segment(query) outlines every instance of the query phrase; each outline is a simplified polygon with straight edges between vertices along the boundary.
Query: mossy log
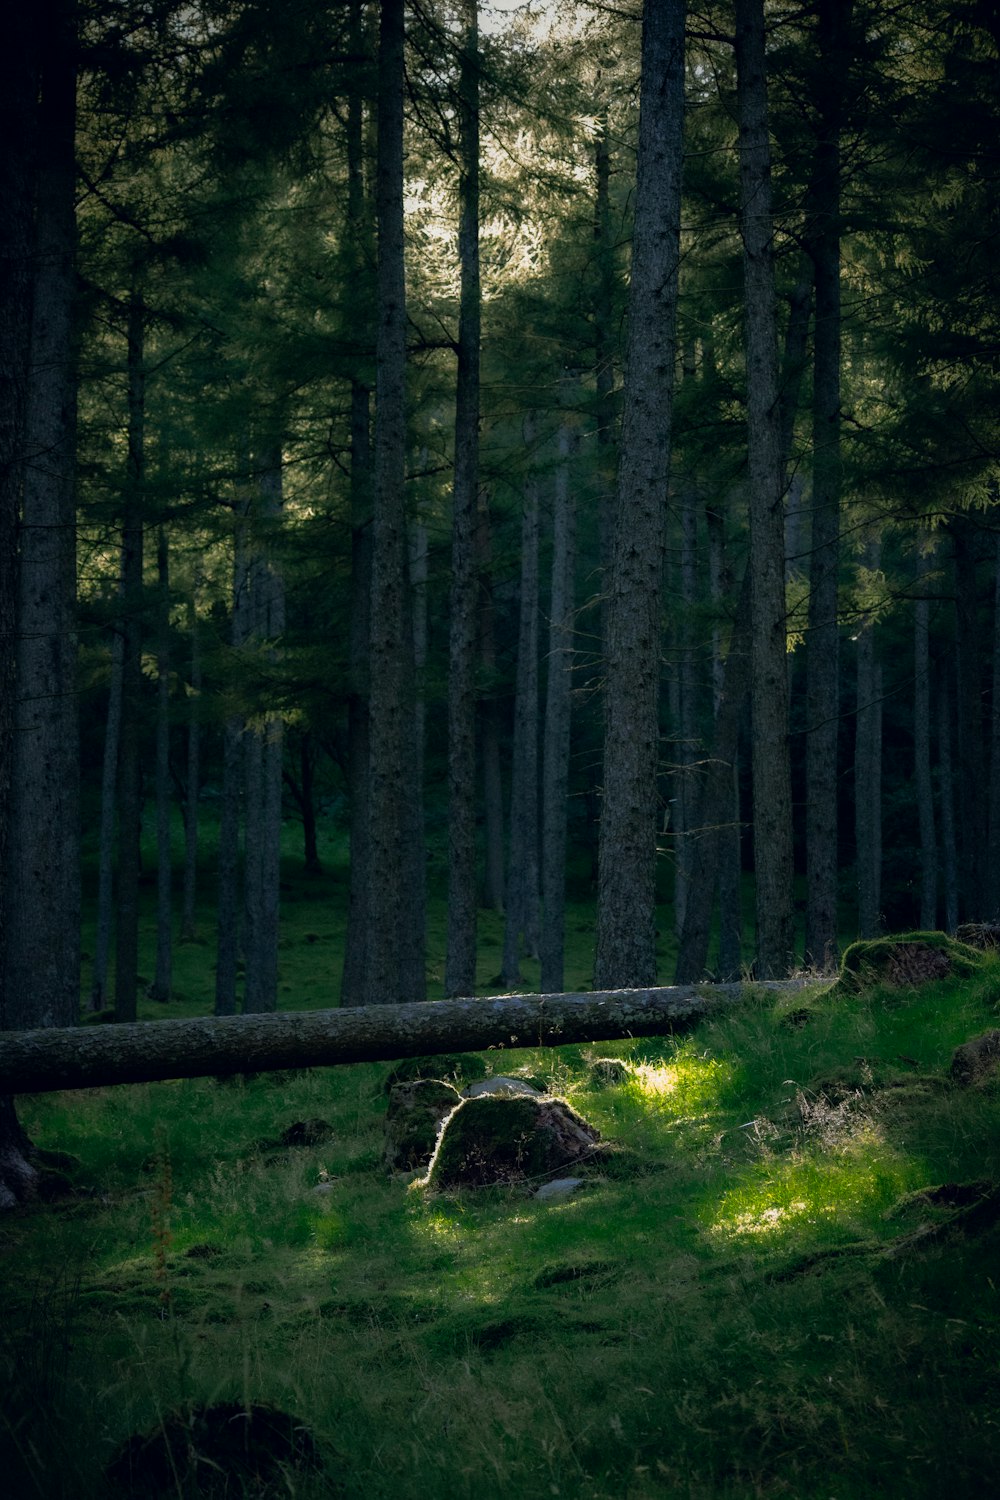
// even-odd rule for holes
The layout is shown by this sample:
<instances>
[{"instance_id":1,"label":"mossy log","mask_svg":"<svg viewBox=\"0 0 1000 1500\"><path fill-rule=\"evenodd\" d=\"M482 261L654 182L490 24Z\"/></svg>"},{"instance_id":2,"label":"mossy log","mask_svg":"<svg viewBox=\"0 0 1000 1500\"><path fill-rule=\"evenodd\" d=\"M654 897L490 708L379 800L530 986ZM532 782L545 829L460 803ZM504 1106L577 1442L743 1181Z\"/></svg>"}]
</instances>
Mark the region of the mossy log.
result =
<instances>
[{"instance_id":1,"label":"mossy log","mask_svg":"<svg viewBox=\"0 0 1000 1500\"><path fill-rule=\"evenodd\" d=\"M784 992L807 983L799 979L744 985L738 983L546 995L515 995L317 1011L165 1020L114 1025L0 1033L0 1096L198 1076L210 1076L396 1059L441 1051L499 1050L658 1035L691 1028L713 1012L741 1005L753 991Z\"/></svg>"}]
</instances>

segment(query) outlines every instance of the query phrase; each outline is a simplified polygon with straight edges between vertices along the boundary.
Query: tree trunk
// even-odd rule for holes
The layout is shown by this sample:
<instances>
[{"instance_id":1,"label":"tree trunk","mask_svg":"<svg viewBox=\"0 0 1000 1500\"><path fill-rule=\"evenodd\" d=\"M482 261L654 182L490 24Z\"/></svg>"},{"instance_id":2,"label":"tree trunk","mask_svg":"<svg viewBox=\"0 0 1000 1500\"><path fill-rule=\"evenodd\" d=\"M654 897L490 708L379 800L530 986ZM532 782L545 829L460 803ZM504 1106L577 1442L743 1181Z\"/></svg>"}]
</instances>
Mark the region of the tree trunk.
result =
<instances>
[{"instance_id":1,"label":"tree trunk","mask_svg":"<svg viewBox=\"0 0 1000 1500\"><path fill-rule=\"evenodd\" d=\"M734 744L731 783L730 819L720 816L717 840L719 915L718 973L722 980L733 980L739 976L742 962L742 905L740 799L738 766ZM713 725L718 719L722 708L725 685L725 660L722 654L722 636L719 612L726 592L725 517L721 507L710 504L706 509L709 557L709 589L716 616L712 631L712 679ZM698 837L705 837L700 828L702 799L699 795L693 810Z\"/></svg>"},{"instance_id":2,"label":"tree trunk","mask_svg":"<svg viewBox=\"0 0 1000 1500\"><path fill-rule=\"evenodd\" d=\"M198 821L200 786L201 707L202 677L199 625L197 611L197 581L192 585L187 602L187 618L191 657L190 664L190 692L188 700L187 755L184 812L185 842L181 936L184 941L191 942L196 938L196 908L198 852Z\"/></svg>"},{"instance_id":3,"label":"tree trunk","mask_svg":"<svg viewBox=\"0 0 1000 1500\"><path fill-rule=\"evenodd\" d=\"M600 841L595 984L601 986L655 982L656 833L662 585L674 370L684 102L684 0L648 0L644 7L636 203L629 303L629 334L612 566L607 596L604 780Z\"/></svg>"},{"instance_id":4,"label":"tree trunk","mask_svg":"<svg viewBox=\"0 0 1000 1500\"><path fill-rule=\"evenodd\" d=\"M252 1071L346 1064L454 1051L556 1046L589 1041L656 1036L690 1029L708 1017L742 1005L750 993L743 984L638 989L557 995L506 995L424 1003L219 1018L167 1019L124 1026L23 1032L7 1035L0 1056L0 1092L43 1092L185 1077L222 1076ZM806 980L754 984L754 992L793 993L805 988Z\"/></svg>"},{"instance_id":5,"label":"tree trunk","mask_svg":"<svg viewBox=\"0 0 1000 1500\"><path fill-rule=\"evenodd\" d=\"M988 821L975 794L984 786L982 703L977 623L978 603L978 531L970 518L956 516L950 526L953 545L955 589L957 757L960 795L957 801L960 863L959 910L961 921L975 921L989 915L983 905Z\"/></svg>"},{"instance_id":6,"label":"tree trunk","mask_svg":"<svg viewBox=\"0 0 1000 1500\"><path fill-rule=\"evenodd\" d=\"M851 6L843 0L821 0L819 7L818 129L811 208L814 224L811 245L815 268L816 311L814 353L812 523L807 660L806 824L807 897L805 963L824 970L834 967L838 958L837 763L839 717L839 664L838 585L840 536L841 446L840 143L848 56L843 31L849 24Z\"/></svg>"},{"instance_id":7,"label":"tree trunk","mask_svg":"<svg viewBox=\"0 0 1000 1500\"><path fill-rule=\"evenodd\" d=\"M18 529L23 488L30 357L33 273L33 223L36 116L39 52L39 14L35 8L16 7L5 22L5 44L0 54L0 220L0 872L7 870L11 816L11 784L17 684L17 645L19 586ZM0 1094L0 1208L33 1194L38 1178L27 1156L28 1143L18 1123L12 1100ZM0 877L0 975L6 974L9 925L6 893ZM0 1030L9 1024L6 989L0 983ZM10 1023L31 1018L10 1017Z\"/></svg>"},{"instance_id":8,"label":"tree trunk","mask_svg":"<svg viewBox=\"0 0 1000 1500\"><path fill-rule=\"evenodd\" d=\"M446 997L475 992L477 895L475 790L476 784L476 630L477 590L475 542L479 480L480 288L479 255L479 76L477 0L465 0L463 11L464 32L459 85L460 167L459 263L461 280L455 428L448 696L448 774L449 804L447 938L444 989Z\"/></svg>"},{"instance_id":9,"label":"tree trunk","mask_svg":"<svg viewBox=\"0 0 1000 1500\"><path fill-rule=\"evenodd\" d=\"M928 580L932 565L931 557L922 550L917 553L917 596L914 609L914 782L921 845L920 926L923 931L935 930L937 923L937 905L938 868L934 813L931 744L930 661L929 643L930 601L928 595Z\"/></svg>"},{"instance_id":10,"label":"tree trunk","mask_svg":"<svg viewBox=\"0 0 1000 1500\"><path fill-rule=\"evenodd\" d=\"M952 745L952 725L951 698L947 676L941 675L938 694L938 719L941 837L941 846L945 916L945 931L955 933L959 919L959 890Z\"/></svg>"},{"instance_id":11,"label":"tree trunk","mask_svg":"<svg viewBox=\"0 0 1000 1500\"><path fill-rule=\"evenodd\" d=\"M672 822L675 832L674 920L677 936L682 933L689 878L691 831L694 827L697 798L694 767L697 756L696 668L694 622L697 598L697 488L690 479L684 483L681 499L681 541L679 634L677 740L675 747L675 790ZM694 366L685 371L686 379L694 380Z\"/></svg>"},{"instance_id":12,"label":"tree trunk","mask_svg":"<svg viewBox=\"0 0 1000 1500\"><path fill-rule=\"evenodd\" d=\"M80 893L79 874L78 736L76 706L76 617L75 460L76 423L75 252L75 15L68 3L43 7L40 104L34 149L38 168L35 220L35 281L25 433L17 643L17 681L7 856L3 870L7 925L2 992L6 1026L69 1025L77 1019L80 999L79 952Z\"/></svg>"},{"instance_id":13,"label":"tree trunk","mask_svg":"<svg viewBox=\"0 0 1000 1500\"><path fill-rule=\"evenodd\" d=\"M492 541L488 495L483 489L478 497L476 548L479 591L479 654L484 686L479 705L481 755L483 772L485 857L484 864L484 905L502 916L504 889L504 828L499 719L496 698L497 669L495 619L492 579Z\"/></svg>"},{"instance_id":14,"label":"tree trunk","mask_svg":"<svg viewBox=\"0 0 1000 1500\"><path fill-rule=\"evenodd\" d=\"M156 766L157 860L157 933L156 966L151 998L161 1002L170 1001L172 986L172 886L170 753L169 553L165 528L161 525L158 532L157 549L158 601Z\"/></svg>"},{"instance_id":15,"label":"tree trunk","mask_svg":"<svg viewBox=\"0 0 1000 1500\"><path fill-rule=\"evenodd\" d=\"M794 950L793 864L784 573L783 467L780 438L780 414L773 260L773 232L764 37L763 0L736 0L736 50L740 128L740 217L744 250L752 634L751 663L754 859L757 931L755 971L760 978L787 973Z\"/></svg>"},{"instance_id":16,"label":"tree trunk","mask_svg":"<svg viewBox=\"0 0 1000 1500\"><path fill-rule=\"evenodd\" d=\"M521 542L519 618L511 776L509 857L505 909L505 925L502 978L506 988L520 984L521 943L528 956L537 956L539 945L539 810L538 789L539 688L538 673L539 603L539 497L537 480L532 473L524 484ZM524 436L526 449L532 446L534 434L526 418Z\"/></svg>"},{"instance_id":17,"label":"tree trunk","mask_svg":"<svg viewBox=\"0 0 1000 1500\"><path fill-rule=\"evenodd\" d=\"M380 17L377 190L378 254L378 304L370 673L370 868L365 999L371 1005L425 998L424 929L413 899L414 874L424 858L412 809L414 771L412 635L406 585L406 534L404 497L406 424L405 419L406 328L403 211L404 0L383 0Z\"/></svg>"},{"instance_id":18,"label":"tree trunk","mask_svg":"<svg viewBox=\"0 0 1000 1500\"><path fill-rule=\"evenodd\" d=\"M98 862L98 883L95 946L89 1007L95 1013L104 1009L108 1002L107 983L114 908L114 862L119 751L122 715L124 648L124 571L118 592L119 610L113 629L109 694L102 762L101 803Z\"/></svg>"},{"instance_id":19,"label":"tree trunk","mask_svg":"<svg viewBox=\"0 0 1000 1500\"><path fill-rule=\"evenodd\" d=\"M988 841L985 915L991 922L1000 919L1000 536L995 542L992 689L990 723L990 760L989 835Z\"/></svg>"},{"instance_id":20,"label":"tree trunk","mask_svg":"<svg viewBox=\"0 0 1000 1500\"><path fill-rule=\"evenodd\" d=\"M540 948L542 990L548 993L562 991L564 970L567 821L575 615L576 514L571 464L578 442L569 415L562 416L558 438L559 459L554 483L552 567L541 795L542 799L541 885L542 920Z\"/></svg>"},{"instance_id":21,"label":"tree trunk","mask_svg":"<svg viewBox=\"0 0 1000 1500\"><path fill-rule=\"evenodd\" d=\"M283 741L283 721L280 711L263 704L253 723L243 731L247 761L245 867L245 963L244 1013L271 1011L277 1008ZM252 563L249 571L252 638L263 658L261 666L274 671L285 626L284 583L276 546L283 505L281 446L273 441L263 453L257 487Z\"/></svg>"},{"instance_id":22,"label":"tree trunk","mask_svg":"<svg viewBox=\"0 0 1000 1500\"><path fill-rule=\"evenodd\" d=\"M128 442L122 538L123 623L122 720L119 747L117 910L116 922L115 1011L117 1021L134 1021L137 1009L139 896L141 865L141 813L142 791L140 733L141 729L143 590L143 491L145 472L144 433L145 378L144 365L144 310L142 295L134 285L129 303L127 337L128 393Z\"/></svg>"},{"instance_id":23,"label":"tree trunk","mask_svg":"<svg viewBox=\"0 0 1000 1500\"><path fill-rule=\"evenodd\" d=\"M223 731L223 771L218 856L217 934L215 1015L232 1015L236 1009L239 947L240 867L239 847L242 798L245 784L243 742L244 720L241 712L233 710L226 715ZM247 503L245 495L240 494L234 516L233 537L233 591L231 633L233 665L239 661L248 632L248 574Z\"/></svg>"},{"instance_id":24,"label":"tree trunk","mask_svg":"<svg viewBox=\"0 0 1000 1500\"><path fill-rule=\"evenodd\" d=\"M858 930L860 938L874 938L881 930L881 770L882 754L881 731L881 669L877 659L874 625L866 620L857 635L857 710L855 760L855 811L858 899ZM873 570L879 565L879 543L870 544L866 561Z\"/></svg>"}]
</instances>

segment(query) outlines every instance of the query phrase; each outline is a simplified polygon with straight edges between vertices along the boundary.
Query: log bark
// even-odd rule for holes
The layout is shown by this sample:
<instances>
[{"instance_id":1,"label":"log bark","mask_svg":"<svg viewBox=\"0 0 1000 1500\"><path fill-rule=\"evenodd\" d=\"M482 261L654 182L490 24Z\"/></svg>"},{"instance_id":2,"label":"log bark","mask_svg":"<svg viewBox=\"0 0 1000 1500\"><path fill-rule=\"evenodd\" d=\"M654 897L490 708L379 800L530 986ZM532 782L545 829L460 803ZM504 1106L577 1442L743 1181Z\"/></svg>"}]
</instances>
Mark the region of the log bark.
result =
<instances>
[{"instance_id":1,"label":"log bark","mask_svg":"<svg viewBox=\"0 0 1000 1500\"><path fill-rule=\"evenodd\" d=\"M741 1004L749 995L746 986L735 983L548 995L522 995L358 1007L333 1010L176 1019L105 1026L13 1032L0 1034L0 1094L33 1093L169 1079L386 1060L437 1052L548 1046L627 1037L654 1036L691 1028L713 1012ZM780 993L803 988L808 981L798 979L754 985L754 990Z\"/></svg>"}]
</instances>

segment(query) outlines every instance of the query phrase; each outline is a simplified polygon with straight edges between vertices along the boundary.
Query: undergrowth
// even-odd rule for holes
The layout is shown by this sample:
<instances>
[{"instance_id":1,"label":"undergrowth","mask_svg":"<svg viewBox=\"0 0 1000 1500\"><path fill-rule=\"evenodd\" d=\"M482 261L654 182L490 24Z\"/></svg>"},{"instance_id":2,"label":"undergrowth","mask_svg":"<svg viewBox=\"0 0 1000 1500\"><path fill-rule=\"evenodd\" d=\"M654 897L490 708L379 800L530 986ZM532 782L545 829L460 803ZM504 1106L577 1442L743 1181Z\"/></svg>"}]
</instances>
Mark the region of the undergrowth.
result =
<instances>
[{"instance_id":1,"label":"undergrowth","mask_svg":"<svg viewBox=\"0 0 1000 1500\"><path fill-rule=\"evenodd\" d=\"M1000 1181L1000 1097L995 1089L959 1090L945 1081L953 1046L994 1023L1000 968L989 958L978 975L913 991L806 997L793 1011L763 996L682 1038L502 1054L493 1071L541 1073L609 1143L589 1166L584 1190L546 1202L519 1188L429 1196L381 1167L386 1063L220 1082L204 1079L20 1100L22 1120L36 1142L79 1157L76 1194L4 1219L0 1458L13 1495L85 1500L105 1494L105 1471L131 1434L165 1428L170 1415L221 1403L268 1404L295 1415L313 1437L323 1469L286 1473L281 1494L393 1500L554 1495L587 1499L916 1496L991 1492L1000 1454L996 1227L949 1216L949 1194L921 1199L928 1186ZM329 1137L307 1147L282 1146L281 1133L296 1121L325 1120ZM622 1058L627 1080L598 1088L593 1058Z\"/></svg>"}]
</instances>

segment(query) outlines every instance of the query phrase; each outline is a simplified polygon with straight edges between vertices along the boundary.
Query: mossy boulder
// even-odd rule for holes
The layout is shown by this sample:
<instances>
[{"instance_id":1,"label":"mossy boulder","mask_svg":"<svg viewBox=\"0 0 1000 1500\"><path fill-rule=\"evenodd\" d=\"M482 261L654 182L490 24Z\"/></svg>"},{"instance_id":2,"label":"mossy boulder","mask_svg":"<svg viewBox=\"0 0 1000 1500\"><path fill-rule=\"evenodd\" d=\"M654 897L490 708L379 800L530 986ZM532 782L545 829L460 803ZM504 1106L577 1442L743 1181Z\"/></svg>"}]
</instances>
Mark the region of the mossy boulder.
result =
<instances>
[{"instance_id":1,"label":"mossy boulder","mask_svg":"<svg viewBox=\"0 0 1000 1500\"><path fill-rule=\"evenodd\" d=\"M872 988L905 989L954 977L969 977L979 971L982 963L981 953L974 948L941 932L913 932L853 943L843 955L839 985L845 990L855 992Z\"/></svg>"},{"instance_id":2,"label":"mossy boulder","mask_svg":"<svg viewBox=\"0 0 1000 1500\"><path fill-rule=\"evenodd\" d=\"M564 1101L553 1097L534 1097L523 1094L493 1094L464 1100L447 1118L428 1169L425 1185L441 1189L520 1183L558 1171L591 1155L600 1139L599 1133Z\"/></svg>"},{"instance_id":3,"label":"mossy boulder","mask_svg":"<svg viewBox=\"0 0 1000 1500\"><path fill-rule=\"evenodd\" d=\"M442 1080L419 1078L395 1084L390 1093L385 1122L384 1164L390 1172L412 1171L427 1165L435 1149L442 1120L460 1104L462 1098L452 1085Z\"/></svg>"},{"instance_id":4,"label":"mossy boulder","mask_svg":"<svg viewBox=\"0 0 1000 1500\"><path fill-rule=\"evenodd\" d=\"M588 1080L591 1089L596 1090L625 1085L632 1078L631 1068L623 1061L615 1058L598 1058L591 1063Z\"/></svg>"},{"instance_id":5,"label":"mossy boulder","mask_svg":"<svg viewBox=\"0 0 1000 1500\"><path fill-rule=\"evenodd\" d=\"M956 1048L951 1061L950 1072L952 1079L961 1086L966 1087L987 1083L996 1078L1000 1067L1000 1030L993 1029L967 1041Z\"/></svg>"}]
</instances>

